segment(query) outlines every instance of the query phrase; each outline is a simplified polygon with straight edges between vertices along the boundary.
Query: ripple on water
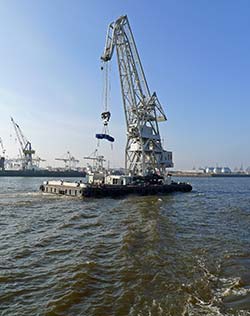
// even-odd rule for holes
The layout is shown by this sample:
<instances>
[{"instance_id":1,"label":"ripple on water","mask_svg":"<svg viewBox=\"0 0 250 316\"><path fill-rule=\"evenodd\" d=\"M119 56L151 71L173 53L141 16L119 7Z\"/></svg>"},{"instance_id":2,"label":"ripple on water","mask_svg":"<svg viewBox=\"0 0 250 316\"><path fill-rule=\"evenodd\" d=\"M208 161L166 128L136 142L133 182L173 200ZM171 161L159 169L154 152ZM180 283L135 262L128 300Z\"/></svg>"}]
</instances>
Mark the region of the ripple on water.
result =
<instances>
[{"instance_id":1,"label":"ripple on water","mask_svg":"<svg viewBox=\"0 0 250 316\"><path fill-rule=\"evenodd\" d=\"M250 311L250 257L250 253L241 253L237 254L231 255L225 257L225 261L223 262L221 274L222 274L223 292L222 294L223 298L223 304L227 310L239 310Z\"/></svg>"},{"instance_id":2,"label":"ripple on water","mask_svg":"<svg viewBox=\"0 0 250 316\"><path fill-rule=\"evenodd\" d=\"M15 179L10 180L8 184L12 189L8 191L0 178L0 210L1 214L0 247L0 314L4 316L35 315L60 316L104 316L117 315L142 316L146 315L157 316L197 316L202 315L245 316L250 314L250 276L249 272L250 256L247 251L250 242L249 229L249 203L250 179L191 179L195 190L189 194L176 194L158 197L137 197L133 196L122 199L95 199L85 200L54 196L48 196L32 192L35 186L38 188L41 180L32 179L19 182Z\"/></svg>"}]
</instances>

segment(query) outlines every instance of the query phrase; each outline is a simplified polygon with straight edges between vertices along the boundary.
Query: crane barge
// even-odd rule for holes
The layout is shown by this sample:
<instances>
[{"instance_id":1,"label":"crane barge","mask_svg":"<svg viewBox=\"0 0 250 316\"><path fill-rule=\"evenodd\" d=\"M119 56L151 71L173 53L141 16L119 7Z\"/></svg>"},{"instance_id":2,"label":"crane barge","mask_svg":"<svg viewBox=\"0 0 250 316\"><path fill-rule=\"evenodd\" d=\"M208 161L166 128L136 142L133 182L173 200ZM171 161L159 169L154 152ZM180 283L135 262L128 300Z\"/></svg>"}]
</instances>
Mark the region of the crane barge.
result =
<instances>
[{"instance_id":1,"label":"crane barge","mask_svg":"<svg viewBox=\"0 0 250 316\"><path fill-rule=\"evenodd\" d=\"M101 57L103 63L102 70L108 71L108 66L116 50L124 113L125 113L127 140L125 150L125 175L120 175L104 174L101 178L91 174L87 175L83 183L47 182L41 186L41 191L49 193L56 193L70 195L76 195L100 197L124 195L132 193L145 195L178 191L187 192L192 190L192 185L185 183L174 183L166 169L173 167L172 152L164 150L162 144L158 122L163 122L167 120L166 115L155 92L151 93L148 85L132 32L127 16L120 17L109 25L107 33L104 51ZM114 138L107 133L107 125L110 118L110 113L107 109L107 104L105 104L105 112L101 113L104 121L104 132L101 134L96 134L96 138L103 139L114 142ZM105 98L107 102L108 76L106 74L106 94Z\"/></svg>"}]
</instances>

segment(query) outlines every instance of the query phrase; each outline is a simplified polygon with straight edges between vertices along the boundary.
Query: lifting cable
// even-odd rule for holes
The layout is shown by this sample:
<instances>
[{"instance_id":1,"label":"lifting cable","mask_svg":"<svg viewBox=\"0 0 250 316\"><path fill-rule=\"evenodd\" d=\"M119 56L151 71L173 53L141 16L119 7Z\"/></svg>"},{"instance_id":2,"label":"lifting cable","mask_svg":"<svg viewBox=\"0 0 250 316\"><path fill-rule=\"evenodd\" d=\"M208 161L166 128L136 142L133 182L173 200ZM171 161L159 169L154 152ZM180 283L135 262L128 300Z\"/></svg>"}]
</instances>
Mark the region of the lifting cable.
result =
<instances>
[{"instance_id":1,"label":"lifting cable","mask_svg":"<svg viewBox=\"0 0 250 316\"><path fill-rule=\"evenodd\" d=\"M99 140L101 139L105 139L111 142L114 142L114 138L111 136L109 134L108 124L111 116L111 114L109 110L111 100L110 99L111 91L111 87L109 75L111 71L111 63L109 62L103 62L101 68L103 72L103 84L102 101L104 110L105 111L101 113L101 118L103 122L103 129L101 134L96 134L96 138L98 139L98 147L99 145ZM111 148L112 148L112 144L111 143Z\"/></svg>"}]
</instances>

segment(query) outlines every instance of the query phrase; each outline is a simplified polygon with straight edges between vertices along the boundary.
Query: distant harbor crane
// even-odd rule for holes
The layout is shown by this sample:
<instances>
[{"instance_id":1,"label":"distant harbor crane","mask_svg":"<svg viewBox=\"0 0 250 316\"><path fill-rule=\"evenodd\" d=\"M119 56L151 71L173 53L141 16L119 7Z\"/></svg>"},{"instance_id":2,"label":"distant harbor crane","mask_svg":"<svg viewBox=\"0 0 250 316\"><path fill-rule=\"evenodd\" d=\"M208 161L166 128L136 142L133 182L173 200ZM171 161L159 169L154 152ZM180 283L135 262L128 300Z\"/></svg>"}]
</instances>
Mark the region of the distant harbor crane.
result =
<instances>
[{"instance_id":1,"label":"distant harbor crane","mask_svg":"<svg viewBox=\"0 0 250 316\"><path fill-rule=\"evenodd\" d=\"M73 156L71 155L70 151L67 151L66 156L65 158L55 158L55 160L59 161L63 161L65 164L65 169L69 170L73 170L72 169L76 168L76 164L80 162L80 161Z\"/></svg>"},{"instance_id":2,"label":"distant harbor crane","mask_svg":"<svg viewBox=\"0 0 250 316\"><path fill-rule=\"evenodd\" d=\"M2 153L1 154L2 157L5 157L6 150L5 150L2 139L0 136L0 144Z\"/></svg>"},{"instance_id":3,"label":"distant harbor crane","mask_svg":"<svg viewBox=\"0 0 250 316\"><path fill-rule=\"evenodd\" d=\"M1 137L0 139L0 144L2 152L0 155L0 170L4 170L5 166L5 153L6 151L3 145L3 142Z\"/></svg>"},{"instance_id":4,"label":"distant harbor crane","mask_svg":"<svg viewBox=\"0 0 250 316\"><path fill-rule=\"evenodd\" d=\"M11 121L13 125L15 131L20 147L20 152L22 163L22 169L26 170L27 169L31 170L37 167L37 166L33 164L33 155L35 154L35 150L32 147L31 142L27 140L27 139L24 135L19 125L15 122L13 118L11 116Z\"/></svg>"},{"instance_id":5,"label":"distant harbor crane","mask_svg":"<svg viewBox=\"0 0 250 316\"><path fill-rule=\"evenodd\" d=\"M89 156L84 157L85 160L89 160L93 161L92 171L99 172L103 172L105 169L103 165L103 163L107 160L105 160L103 155L98 155L98 151L97 149Z\"/></svg>"}]
</instances>

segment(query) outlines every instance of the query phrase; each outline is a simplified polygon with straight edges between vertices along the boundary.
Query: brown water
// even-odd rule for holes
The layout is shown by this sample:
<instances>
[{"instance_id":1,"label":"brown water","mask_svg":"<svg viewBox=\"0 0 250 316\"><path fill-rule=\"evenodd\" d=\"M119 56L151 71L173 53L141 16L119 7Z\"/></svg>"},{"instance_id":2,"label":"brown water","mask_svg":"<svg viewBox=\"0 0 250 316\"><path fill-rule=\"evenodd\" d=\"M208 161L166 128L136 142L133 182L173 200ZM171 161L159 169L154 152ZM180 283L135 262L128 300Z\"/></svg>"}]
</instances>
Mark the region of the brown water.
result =
<instances>
[{"instance_id":1,"label":"brown water","mask_svg":"<svg viewBox=\"0 0 250 316\"><path fill-rule=\"evenodd\" d=\"M140 197L131 196L123 199L94 199L84 200L62 196L43 195L38 192L38 188L43 179L0 178L0 316L36 315L53 316L57 315L70 316L82 315L95 316L125 315L138 316L161 316L165 315L178 316L205 315L250 315L250 178L224 178L190 179L193 185L193 192L173 194L168 196Z\"/></svg>"}]
</instances>

